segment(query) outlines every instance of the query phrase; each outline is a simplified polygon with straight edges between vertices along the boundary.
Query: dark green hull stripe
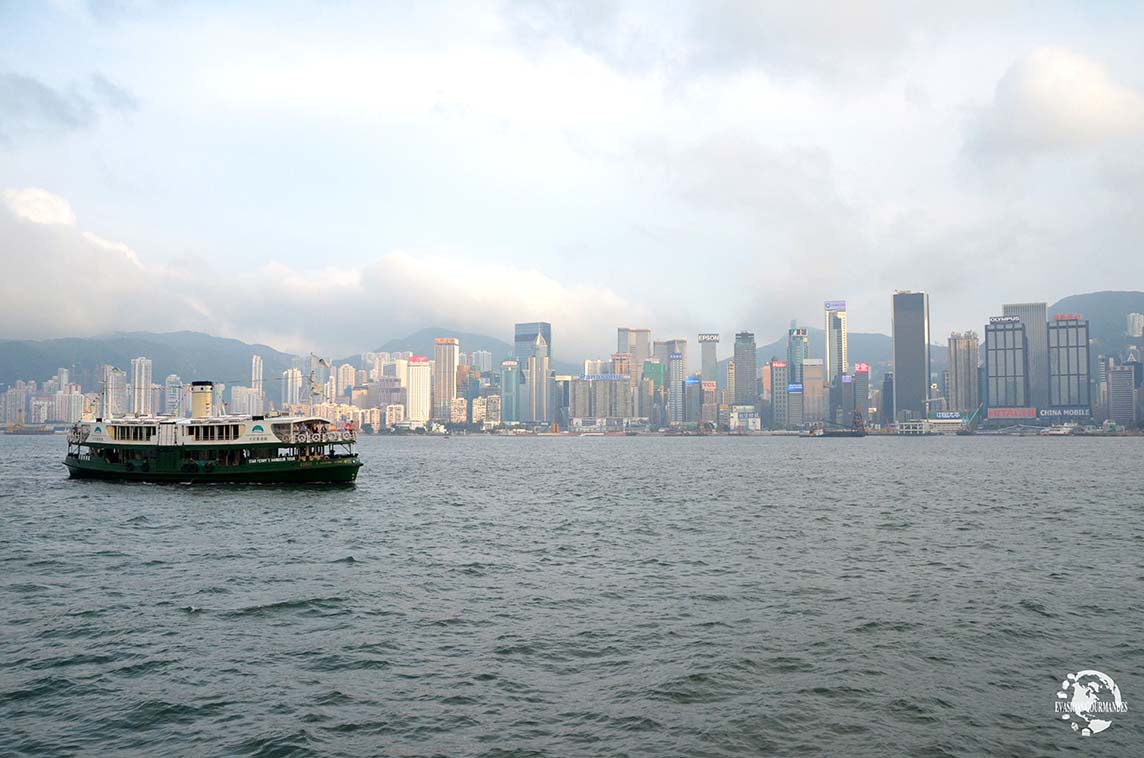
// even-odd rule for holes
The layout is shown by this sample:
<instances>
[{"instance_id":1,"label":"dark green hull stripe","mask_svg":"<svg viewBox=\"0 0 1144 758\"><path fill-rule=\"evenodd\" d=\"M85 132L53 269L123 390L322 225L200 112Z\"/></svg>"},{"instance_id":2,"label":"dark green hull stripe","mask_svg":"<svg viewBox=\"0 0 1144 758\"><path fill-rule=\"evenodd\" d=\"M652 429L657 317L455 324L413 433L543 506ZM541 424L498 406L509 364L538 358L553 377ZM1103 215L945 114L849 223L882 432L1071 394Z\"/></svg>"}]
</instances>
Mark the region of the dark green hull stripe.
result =
<instances>
[{"instance_id":1,"label":"dark green hull stripe","mask_svg":"<svg viewBox=\"0 0 1144 758\"><path fill-rule=\"evenodd\" d=\"M185 472L181 471L142 471L137 465L133 471L128 471L122 465L65 459L70 478L80 478L165 483L190 482L217 483L296 483L319 482L353 482L362 464L356 459L327 462L312 462L280 463L268 465L249 464L236 467L217 467L210 471Z\"/></svg>"}]
</instances>

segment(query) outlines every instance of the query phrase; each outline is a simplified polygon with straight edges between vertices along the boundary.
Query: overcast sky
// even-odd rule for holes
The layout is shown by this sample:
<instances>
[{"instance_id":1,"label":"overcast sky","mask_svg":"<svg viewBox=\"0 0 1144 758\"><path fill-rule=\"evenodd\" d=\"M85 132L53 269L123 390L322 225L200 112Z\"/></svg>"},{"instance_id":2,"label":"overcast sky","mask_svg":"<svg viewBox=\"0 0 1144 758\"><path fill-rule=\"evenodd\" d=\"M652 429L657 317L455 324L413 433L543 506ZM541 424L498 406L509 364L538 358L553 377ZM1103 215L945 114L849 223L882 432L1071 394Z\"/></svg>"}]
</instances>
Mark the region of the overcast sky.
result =
<instances>
[{"instance_id":1,"label":"overcast sky","mask_svg":"<svg viewBox=\"0 0 1144 758\"><path fill-rule=\"evenodd\" d=\"M513 321L551 320L558 357L573 359L614 351L616 325L650 327L657 338L720 330L728 354L733 331L750 328L764 343L783 332L791 318L819 327L823 299L848 299L852 331L888 331L893 289L929 290L935 342L954 329L979 329L1004 301L1047 300L1098 289L1139 289L1144 282L1144 3L1116 3L566 2L469 3L0 1L0 337L33 338L127 330L194 329L295 350L341 354L370 348L424 326L441 325L511 339Z\"/></svg>"}]
</instances>

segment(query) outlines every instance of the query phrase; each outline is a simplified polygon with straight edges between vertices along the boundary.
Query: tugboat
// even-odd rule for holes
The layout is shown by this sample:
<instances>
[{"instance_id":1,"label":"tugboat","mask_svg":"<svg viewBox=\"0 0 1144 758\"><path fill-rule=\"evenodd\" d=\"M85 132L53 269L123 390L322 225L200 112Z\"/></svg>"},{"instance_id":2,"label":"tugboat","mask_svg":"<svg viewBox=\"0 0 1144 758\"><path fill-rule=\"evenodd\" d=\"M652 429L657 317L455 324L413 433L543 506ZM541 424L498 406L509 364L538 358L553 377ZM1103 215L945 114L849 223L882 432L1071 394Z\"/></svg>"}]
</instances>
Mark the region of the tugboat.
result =
<instances>
[{"instance_id":1,"label":"tugboat","mask_svg":"<svg viewBox=\"0 0 1144 758\"><path fill-rule=\"evenodd\" d=\"M68 433L68 451L64 461L70 477L151 482L263 483L353 483L362 464L353 448L357 438L354 429L338 429L325 418L314 416L279 417L255 415L212 416L211 411L212 382L192 382L192 418L134 417L80 421Z\"/></svg>"}]
</instances>

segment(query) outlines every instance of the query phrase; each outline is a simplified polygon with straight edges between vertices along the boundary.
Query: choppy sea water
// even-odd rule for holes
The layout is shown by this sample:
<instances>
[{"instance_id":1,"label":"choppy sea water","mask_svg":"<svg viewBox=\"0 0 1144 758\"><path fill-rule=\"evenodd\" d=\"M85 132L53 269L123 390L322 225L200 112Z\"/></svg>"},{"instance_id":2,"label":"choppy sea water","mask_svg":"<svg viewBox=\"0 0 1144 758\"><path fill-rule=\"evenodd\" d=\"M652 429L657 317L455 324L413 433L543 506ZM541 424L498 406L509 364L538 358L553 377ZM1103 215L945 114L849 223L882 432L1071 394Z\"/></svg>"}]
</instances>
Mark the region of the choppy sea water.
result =
<instances>
[{"instance_id":1,"label":"choppy sea water","mask_svg":"<svg viewBox=\"0 0 1144 758\"><path fill-rule=\"evenodd\" d=\"M367 465L354 488L165 486L69 481L61 464L63 438L0 437L0 754L365 755L740 755L939 756L1144 755L1144 440L936 438L840 440L773 438L364 438L359 450ZM1097 668L1115 679L1131 709L1102 734L1081 738L1054 714L1055 693L1066 673Z\"/></svg>"}]
</instances>

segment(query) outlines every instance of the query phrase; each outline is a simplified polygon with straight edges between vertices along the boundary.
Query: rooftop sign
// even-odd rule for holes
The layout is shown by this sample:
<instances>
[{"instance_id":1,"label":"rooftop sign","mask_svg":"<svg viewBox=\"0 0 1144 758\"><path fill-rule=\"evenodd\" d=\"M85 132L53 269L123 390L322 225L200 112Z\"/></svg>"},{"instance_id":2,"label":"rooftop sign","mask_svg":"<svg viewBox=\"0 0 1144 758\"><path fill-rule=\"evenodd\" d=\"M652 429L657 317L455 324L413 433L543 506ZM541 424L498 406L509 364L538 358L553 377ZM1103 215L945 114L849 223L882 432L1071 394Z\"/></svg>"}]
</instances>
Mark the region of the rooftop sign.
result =
<instances>
[{"instance_id":1,"label":"rooftop sign","mask_svg":"<svg viewBox=\"0 0 1144 758\"><path fill-rule=\"evenodd\" d=\"M870 365L868 363L860 362L854 364L854 373L869 373L870 369Z\"/></svg>"},{"instance_id":2,"label":"rooftop sign","mask_svg":"<svg viewBox=\"0 0 1144 758\"><path fill-rule=\"evenodd\" d=\"M720 335L716 333L700 333L698 336L698 342L703 343L718 343L720 340Z\"/></svg>"},{"instance_id":3,"label":"rooftop sign","mask_svg":"<svg viewBox=\"0 0 1144 758\"><path fill-rule=\"evenodd\" d=\"M829 312L846 311L846 300L829 300L824 302L824 307L825 311Z\"/></svg>"},{"instance_id":4,"label":"rooftop sign","mask_svg":"<svg viewBox=\"0 0 1144 758\"><path fill-rule=\"evenodd\" d=\"M1054 321L1077 320L1083 320L1083 316L1080 314L1056 314L1052 317Z\"/></svg>"},{"instance_id":5,"label":"rooftop sign","mask_svg":"<svg viewBox=\"0 0 1144 758\"><path fill-rule=\"evenodd\" d=\"M989 324L1001 324L1016 323L1020 322L1020 316L995 316L989 318Z\"/></svg>"}]
</instances>

